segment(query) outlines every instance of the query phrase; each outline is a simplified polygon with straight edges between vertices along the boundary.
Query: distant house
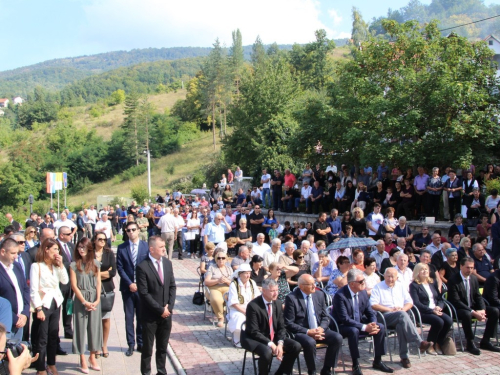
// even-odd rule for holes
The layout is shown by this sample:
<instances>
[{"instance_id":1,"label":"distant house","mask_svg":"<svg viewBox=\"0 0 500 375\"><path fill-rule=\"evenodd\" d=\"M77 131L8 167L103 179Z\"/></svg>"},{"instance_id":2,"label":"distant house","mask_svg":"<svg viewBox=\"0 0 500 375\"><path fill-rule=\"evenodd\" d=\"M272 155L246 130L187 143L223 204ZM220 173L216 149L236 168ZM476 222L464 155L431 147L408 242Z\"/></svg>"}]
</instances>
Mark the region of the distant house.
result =
<instances>
[{"instance_id":1,"label":"distant house","mask_svg":"<svg viewBox=\"0 0 500 375\"><path fill-rule=\"evenodd\" d=\"M0 117L4 116L5 112L2 110L0 110Z\"/></svg>"},{"instance_id":2,"label":"distant house","mask_svg":"<svg viewBox=\"0 0 500 375\"><path fill-rule=\"evenodd\" d=\"M493 58L494 61L498 64L497 69L497 77L499 77L500 75L500 39L499 39L493 35L490 35L483 39L487 44L488 44L489 48L493 50L495 54Z\"/></svg>"},{"instance_id":3,"label":"distant house","mask_svg":"<svg viewBox=\"0 0 500 375\"><path fill-rule=\"evenodd\" d=\"M5 98L0 98L0 107L6 108L8 107L9 99Z\"/></svg>"},{"instance_id":4,"label":"distant house","mask_svg":"<svg viewBox=\"0 0 500 375\"><path fill-rule=\"evenodd\" d=\"M21 97L17 96L13 98L13 101L14 105L21 105L23 103L23 99Z\"/></svg>"}]
</instances>

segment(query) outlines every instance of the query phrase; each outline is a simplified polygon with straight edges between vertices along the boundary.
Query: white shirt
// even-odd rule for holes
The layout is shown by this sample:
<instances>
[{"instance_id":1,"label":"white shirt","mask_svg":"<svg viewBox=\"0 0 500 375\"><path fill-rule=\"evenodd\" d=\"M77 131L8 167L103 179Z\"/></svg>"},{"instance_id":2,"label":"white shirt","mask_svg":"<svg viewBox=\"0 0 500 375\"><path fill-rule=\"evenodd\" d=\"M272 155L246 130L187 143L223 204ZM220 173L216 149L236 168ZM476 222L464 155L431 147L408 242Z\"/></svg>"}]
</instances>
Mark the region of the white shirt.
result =
<instances>
[{"instance_id":1,"label":"white shirt","mask_svg":"<svg viewBox=\"0 0 500 375\"><path fill-rule=\"evenodd\" d=\"M404 284L407 290L408 291L409 291L409 287L412 281L413 275L412 271L410 270L408 266L403 273L396 264L395 268L398 272L398 281L399 281Z\"/></svg>"},{"instance_id":2,"label":"white shirt","mask_svg":"<svg viewBox=\"0 0 500 375\"><path fill-rule=\"evenodd\" d=\"M383 223L384 219L384 216L380 213L377 214L373 213L372 212L370 219L371 224L375 231L371 231L373 230L369 229L369 235L376 235L376 233L378 230L379 226Z\"/></svg>"},{"instance_id":3,"label":"white shirt","mask_svg":"<svg viewBox=\"0 0 500 375\"><path fill-rule=\"evenodd\" d=\"M108 239L112 238L112 231L111 222L108 220L104 221L100 220L96 223L95 227L95 231L99 231L102 229L104 229L103 233L105 234Z\"/></svg>"},{"instance_id":4,"label":"white shirt","mask_svg":"<svg viewBox=\"0 0 500 375\"><path fill-rule=\"evenodd\" d=\"M253 245L252 251L253 255L258 255L263 258L266 251L270 250L270 246L264 242L263 241L262 245L259 245L258 242L254 242Z\"/></svg>"},{"instance_id":5,"label":"white shirt","mask_svg":"<svg viewBox=\"0 0 500 375\"><path fill-rule=\"evenodd\" d=\"M63 221L62 220L58 220L53 223L54 229L57 236L58 234L58 232L61 227L65 226L71 229L76 227L76 224L72 221L68 219L67 219Z\"/></svg>"},{"instance_id":6,"label":"white shirt","mask_svg":"<svg viewBox=\"0 0 500 375\"><path fill-rule=\"evenodd\" d=\"M430 288L429 284L427 282L426 284L422 284L429 298L429 308L434 309L436 306L434 301L434 297Z\"/></svg>"},{"instance_id":7,"label":"white shirt","mask_svg":"<svg viewBox=\"0 0 500 375\"><path fill-rule=\"evenodd\" d=\"M311 194L312 189L311 186L306 187L308 188L302 187L301 190L301 196L305 199L307 199Z\"/></svg>"},{"instance_id":8,"label":"white shirt","mask_svg":"<svg viewBox=\"0 0 500 375\"><path fill-rule=\"evenodd\" d=\"M266 175L262 175L261 180L263 188L270 188L270 181L271 177L270 174L264 174ZM264 180L268 180L268 182L263 182Z\"/></svg>"},{"instance_id":9,"label":"white shirt","mask_svg":"<svg viewBox=\"0 0 500 375\"><path fill-rule=\"evenodd\" d=\"M53 266L53 270L52 273L45 263L33 263L31 267L30 276L30 287L31 303L33 308L43 306L49 309L54 299L58 308L62 303L64 299L59 287L59 284L66 284L70 281L65 266L59 267ZM45 293L42 299L39 291Z\"/></svg>"},{"instance_id":10,"label":"white shirt","mask_svg":"<svg viewBox=\"0 0 500 375\"><path fill-rule=\"evenodd\" d=\"M379 305L390 308L398 307L402 308L405 304L409 303L413 303L411 297L404 284L398 281L395 283L394 287L390 288L384 280L375 286L372 290L370 298L370 305Z\"/></svg>"},{"instance_id":11,"label":"white shirt","mask_svg":"<svg viewBox=\"0 0 500 375\"><path fill-rule=\"evenodd\" d=\"M164 214L160 219L158 223L158 225L161 229L162 234L163 233L171 233L175 232L177 219L171 214Z\"/></svg>"},{"instance_id":12,"label":"white shirt","mask_svg":"<svg viewBox=\"0 0 500 375\"><path fill-rule=\"evenodd\" d=\"M276 253L273 253L272 248L264 253L264 255L263 260L264 258L263 265L264 267L268 267L270 264L274 262L279 263L279 260L281 256L282 253L279 248Z\"/></svg>"},{"instance_id":13,"label":"white shirt","mask_svg":"<svg viewBox=\"0 0 500 375\"><path fill-rule=\"evenodd\" d=\"M24 304L23 299L23 297L19 286L17 278L13 270L13 264L9 265L8 267L4 264L0 262L11 280L11 281L14 286L16 294L17 302L18 309L17 314L19 314L22 312Z\"/></svg>"},{"instance_id":14,"label":"white shirt","mask_svg":"<svg viewBox=\"0 0 500 375\"><path fill-rule=\"evenodd\" d=\"M97 219L97 212L98 211L89 209L87 210L87 214L88 222L90 222L91 224L95 224Z\"/></svg>"},{"instance_id":15,"label":"white shirt","mask_svg":"<svg viewBox=\"0 0 500 375\"><path fill-rule=\"evenodd\" d=\"M337 167L334 165L329 165L326 169L326 174L330 171L332 171L335 175L337 172Z\"/></svg>"},{"instance_id":16,"label":"white shirt","mask_svg":"<svg viewBox=\"0 0 500 375\"><path fill-rule=\"evenodd\" d=\"M149 257L150 259L153 263L155 269L158 273L158 260L154 258L151 254L152 253L149 253ZM165 280L165 275L163 263L161 259L160 260L160 266L162 273L162 279Z\"/></svg>"}]
</instances>

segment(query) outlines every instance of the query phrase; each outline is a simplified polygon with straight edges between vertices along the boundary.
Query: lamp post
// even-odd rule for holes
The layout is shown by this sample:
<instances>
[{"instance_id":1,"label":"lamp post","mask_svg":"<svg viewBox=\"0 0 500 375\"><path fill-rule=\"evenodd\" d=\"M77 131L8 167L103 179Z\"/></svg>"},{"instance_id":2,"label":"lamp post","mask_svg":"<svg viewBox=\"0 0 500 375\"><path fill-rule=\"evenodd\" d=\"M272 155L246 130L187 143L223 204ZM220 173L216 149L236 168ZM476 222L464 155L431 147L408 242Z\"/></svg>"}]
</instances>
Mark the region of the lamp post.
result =
<instances>
[{"instance_id":1,"label":"lamp post","mask_svg":"<svg viewBox=\"0 0 500 375\"><path fill-rule=\"evenodd\" d=\"M149 148L146 150L147 154L147 161L148 179L148 192L150 198L151 196L151 173L150 156L150 152Z\"/></svg>"},{"instance_id":2,"label":"lamp post","mask_svg":"<svg viewBox=\"0 0 500 375\"><path fill-rule=\"evenodd\" d=\"M33 213L33 209L34 197L31 193L29 196L30 212L30 214Z\"/></svg>"}]
</instances>

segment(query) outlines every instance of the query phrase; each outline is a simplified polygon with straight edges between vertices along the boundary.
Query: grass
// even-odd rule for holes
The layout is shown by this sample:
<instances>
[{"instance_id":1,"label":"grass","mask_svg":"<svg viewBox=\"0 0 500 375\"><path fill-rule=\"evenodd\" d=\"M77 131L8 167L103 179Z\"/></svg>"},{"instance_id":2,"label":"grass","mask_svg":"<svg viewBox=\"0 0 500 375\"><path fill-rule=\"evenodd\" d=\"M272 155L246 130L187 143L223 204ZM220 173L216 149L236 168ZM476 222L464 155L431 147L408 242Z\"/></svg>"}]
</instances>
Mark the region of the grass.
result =
<instances>
[{"instance_id":1,"label":"grass","mask_svg":"<svg viewBox=\"0 0 500 375\"><path fill-rule=\"evenodd\" d=\"M220 151L220 145L217 145L216 151L213 150L212 137L210 132L203 133L202 138L183 145L180 151L152 161L151 172L152 197L158 194L164 194L170 183L192 173L210 161L216 152ZM141 184L147 185L147 172L142 175L121 183L116 183L113 179L94 185L86 192L68 197L68 204L72 206L80 206L83 202L87 204L95 203L98 195L114 195L130 197L130 192L132 187ZM169 166L174 166L174 172L170 175L166 170Z\"/></svg>"}]
</instances>

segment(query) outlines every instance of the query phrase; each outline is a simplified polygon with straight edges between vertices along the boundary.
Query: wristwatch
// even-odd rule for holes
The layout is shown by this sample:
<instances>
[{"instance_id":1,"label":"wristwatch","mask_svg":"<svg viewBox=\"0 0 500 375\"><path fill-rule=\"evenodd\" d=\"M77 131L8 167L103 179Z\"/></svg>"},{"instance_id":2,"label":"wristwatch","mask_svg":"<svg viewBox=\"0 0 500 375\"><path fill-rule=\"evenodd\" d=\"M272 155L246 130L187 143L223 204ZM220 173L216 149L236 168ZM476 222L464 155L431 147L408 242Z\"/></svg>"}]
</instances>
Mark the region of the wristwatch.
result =
<instances>
[{"instance_id":1,"label":"wristwatch","mask_svg":"<svg viewBox=\"0 0 500 375\"><path fill-rule=\"evenodd\" d=\"M283 347L284 341L283 340L279 340L278 343L278 345L282 345Z\"/></svg>"},{"instance_id":2,"label":"wristwatch","mask_svg":"<svg viewBox=\"0 0 500 375\"><path fill-rule=\"evenodd\" d=\"M43 311L42 310L43 308L41 306L35 309L37 312Z\"/></svg>"}]
</instances>

